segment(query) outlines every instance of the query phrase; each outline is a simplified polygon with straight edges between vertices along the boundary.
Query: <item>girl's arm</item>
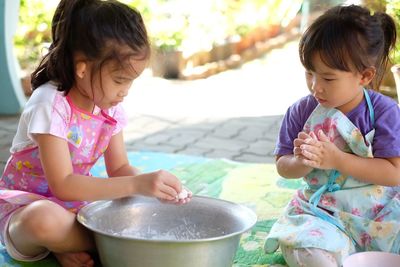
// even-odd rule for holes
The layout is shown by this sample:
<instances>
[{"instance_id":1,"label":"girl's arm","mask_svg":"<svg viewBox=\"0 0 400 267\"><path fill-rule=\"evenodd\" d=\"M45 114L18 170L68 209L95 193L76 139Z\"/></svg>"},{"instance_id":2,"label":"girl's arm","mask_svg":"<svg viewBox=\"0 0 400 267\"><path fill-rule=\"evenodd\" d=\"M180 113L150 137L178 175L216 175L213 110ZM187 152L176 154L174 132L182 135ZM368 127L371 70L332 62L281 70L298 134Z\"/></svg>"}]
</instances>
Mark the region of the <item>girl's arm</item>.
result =
<instances>
[{"instance_id":1,"label":"girl's arm","mask_svg":"<svg viewBox=\"0 0 400 267\"><path fill-rule=\"evenodd\" d=\"M121 132L113 136L110 141L109 145L104 155L107 172L109 177L128 176L126 175L134 176L139 175L140 171L134 167L130 165L128 160L124 142L122 130ZM188 193L188 197L180 198L178 193L178 203L176 203L176 198L171 201L168 199L159 198L159 200L165 203L169 203L184 204L191 200L192 194L189 190L185 189ZM176 192L180 193L183 187L180 187L179 191Z\"/></svg>"},{"instance_id":2,"label":"girl's arm","mask_svg":"<svg viewBox=\"0 0 400 267\"><path fill-rule=\"evenodd\" d=\"M47 134L36 134L35 139L38 144L41 162L51 191L58 198L65 201L91 201L105 199L112 199L129 196L136 194L151 196L171 201L175 199L177 195L181 190L181 184L177 177L165 171L160 171L144 174L137 175L119 176L112 179L107 179L82 175L74 174L67 141L57 137ZM118 172L118 170L112 170L111 171Z\"/></svg>"},{"instance_id":3,"label":"girl's arm","mask_svg":"<svg viewBox=\"0 0 400 267\"><path fill-rule=\"evenodd\" d=\"M125 176L129 175L133 176L137 175L141 172L134 167L130 165L127 157L127 153L125 147L123 139L123 135L122 131L112 137L108 147L104 154L105 163L108 176L110 177Z\"/></svg>"},{"instance_id":4,"label":"girl's arm","mask_svg":"<svg viewBox=\"0 0 400 267\"><path fill-rule=\"evenodd\" d=\"M139 170L129 164L125 147L124 142L122 130L121 132L113 136L110 141L109 145L104 155L107 172L110 177L115 177L129 175L135 176L140 174ZM178 202L176 198L172 200L168 199L159 198L160 201L164 203L184 204L189 202L192 197L192 191L185 189L188 193L186 198L179 197L184 187L180 187L178 194Z\"/></svg>"},{"instance_id":5,"label":"girl's arm","mask_svg":"<svg viewBox=\"0 0 400 267\"><path fill-rule=\"evenodd\" d=\"M345 175L351 176L363 182L386 186L396 186L400 185L400 157L386 158L366 158L344 152L337 148L322 131L318 131L318 140L312 132L312 136L305 141L305 144L301 145L302 152L305 158L302 160L305 165L315 168L326 169L335 169Z\"/></svg>"},{"instance_id":6,"label":"girl's arm","mask_svg":"<svg viewBox=\"0 0 400 267\"><path fill-rule=\"evenodd\" d=\"M386 186L400 186L400 157L392 158L366 158L360 157L356 155L347 153L340 151L341 155L338 156L335 169L336 169L343 174L352 176L363 182Z\"/></svg>"},{"instance_id":7,"label":"girl's arm","mask_svg":"<svg viewBox=\"0 0 400 267\"><path fill-rule=\"evenodd\" d=\"M276 158L276 164L277 170L280 175L285 178L299 178L303 177L307 174L312 170L312 168L308 166L303 164L302 160L300 158L296 157L292 154L288 155L278 156Z\"/></svg>"}]
</instances>

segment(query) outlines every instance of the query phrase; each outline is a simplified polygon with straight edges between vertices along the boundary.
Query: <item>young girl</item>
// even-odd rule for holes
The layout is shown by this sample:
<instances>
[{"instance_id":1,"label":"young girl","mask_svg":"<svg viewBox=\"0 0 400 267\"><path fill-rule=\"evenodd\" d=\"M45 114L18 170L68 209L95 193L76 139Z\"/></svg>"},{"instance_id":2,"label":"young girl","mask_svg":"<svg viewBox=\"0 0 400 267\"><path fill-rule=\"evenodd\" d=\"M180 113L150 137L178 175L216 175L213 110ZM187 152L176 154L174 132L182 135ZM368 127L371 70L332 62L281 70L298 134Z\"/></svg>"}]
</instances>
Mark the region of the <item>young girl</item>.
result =
<instances>
[{"instance_id":1,"label":"young girl","mask_svg":"<svg viewBox=\"0 0 400 267\"><path fill-rule=\"evenodd\" d=\"M94 249L92 235L76 222L76 212L88 201L119 198L138 194L156 197L164 202L185 203L191 199L191 193L179 201L177 195L183 192L179 179L165 170L142 174L128 163L121 129L126 125L126 117L120 104L128 93L133 81L141 74L149 58L150 48L146 30L140 14L127 6L116 1L84 0L62 0L57 7L52 23L52 33L53 41L47 54L32 75L32 84L34 91L21 116L19 126L11 148L12 155L7 164L0 181L0 217L1 239L11 257L23 261L34 261L42 259L52 251L62 266L93 266L93 260L87 252ZM105 158L107 173L113 179L106 179L90 176L90 169L102 154Z\"/></svg>"},{"instance_id":2,"label":"young girl","mask_svg":"<svg viewBox=\"0 0 400 267\"><path fill-rule=\"evenodd\" d=\"M400 185L400 108L393 100L367 88L378 88L388 60L389 51L395 45L396 33L394 21L386 14L378 12L372 13L364 8L353 5L332 8L316 20L302 36L299 47L300 59L306 70L306 81L311 94L299 100L288 109L281 128L276 150L276 163L279 174L287 179L304 177L307 186L297 192L286 208L284 216L275 223L268 236L265 245L266 252L273 252L280 246L288 266L340 266L345 257L355 252L373 250L399 253L400 245L400 188L395 186Z\"/></svg>"}]
</instances>

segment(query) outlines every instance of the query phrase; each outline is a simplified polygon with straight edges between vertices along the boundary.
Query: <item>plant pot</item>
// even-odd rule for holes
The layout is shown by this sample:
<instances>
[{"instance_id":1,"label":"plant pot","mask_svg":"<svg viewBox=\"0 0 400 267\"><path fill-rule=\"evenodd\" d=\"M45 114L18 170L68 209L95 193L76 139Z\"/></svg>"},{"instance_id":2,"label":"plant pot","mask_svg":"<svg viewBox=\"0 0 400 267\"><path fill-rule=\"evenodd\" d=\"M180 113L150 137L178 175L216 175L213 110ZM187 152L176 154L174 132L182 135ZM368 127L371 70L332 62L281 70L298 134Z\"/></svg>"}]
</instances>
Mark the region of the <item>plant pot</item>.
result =
<instances>
[{"instance_id":1,"label":"plant pot","mask_svg":"<svg viewBox=\"0 0 400 267\"><path fill-rule=\"evenodd\" d=\"M214 43L211 52L211 61L214 62L228 59L231 55L236 53L236 47L238 42L237 38L231 37L233 38L227 38L218 42Z\"/></svg>"},{"instance_id":2,"label":"plant pot","mask_svg":"<svg viewBox=\"0 0 400 267\"><path fill-rule=\"evenodd\" d=\"M176 79L180 77L185 66L185 61L182 54L182 51L158 51L154 56L151 63L152 67L153 74L154 76L163 77L169 79Z\"/></svg>"},{"instance_id":3,"label":"plant pot","mask_svg":"<svg viewBox=\"0 0 400 267\"><path fill-rule=\"evenodd\" d=\"M249 34L244 36L241 36L240 40L236 43L236 49L235 49L236 54L241 54L245 51L249 49L254 46L254 41L253 37Z\"/></svg>"},{"instance_id":4,"label":"plant pot","mask_svg":"<svg viewBox=\"0 0 400 267\"><path fill-rule=\"evenodd\" d=\"M267 32L268 38L272 38L277 36L280 32L281 30L281 26L277 24L269 24L267 28Z\"/></svg>"},{"instance_id":5,"label":"plant pot","mask_svg":"<svg viewBox=\"0 0 400 267\"><path fill-rule=\"evenodd\" d=\"M192 57L195 63L194 62L193 66L199 66L204 65L210 62L211 62L211 57L210 52L211 54L210 50L200 50L202 51L198 51L192 55Z\"/></svg>"}]
</instances>

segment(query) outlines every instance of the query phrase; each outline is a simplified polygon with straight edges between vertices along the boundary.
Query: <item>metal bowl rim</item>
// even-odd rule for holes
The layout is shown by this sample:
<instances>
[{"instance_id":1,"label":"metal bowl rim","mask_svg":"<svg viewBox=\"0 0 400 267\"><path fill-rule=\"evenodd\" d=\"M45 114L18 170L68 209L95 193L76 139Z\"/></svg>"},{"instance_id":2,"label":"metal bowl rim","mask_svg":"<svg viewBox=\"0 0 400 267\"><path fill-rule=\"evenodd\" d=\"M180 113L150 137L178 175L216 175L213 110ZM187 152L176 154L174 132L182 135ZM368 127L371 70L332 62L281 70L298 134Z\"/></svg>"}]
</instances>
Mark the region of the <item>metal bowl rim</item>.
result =
<instances>
[{"instance_id":1,"label":"metal bowl rim","mask_svg":"<svg viewBox=\"0 0 400 267\"><path fill-rule=\"evenodd\" d=\"M252 228L256 224L257 220L257 215L249 208L241 204L236 203L229 201L221 199L204 196L197 196L197 195L193 197L199 198L210 199L228 203L231 205L239 206L244 209L250 214L252 215L253 222L246 228L240 231L238 231L228 234L210 238L192 239L173 240L161 239L149 239L129 237L120 236L116 236L98 229L96 229L84 222L82 212L80 211L88 209L100 203L110 202L112 200L101 200L92 202L86 205L80 209L77 215L77 219L81 224L95 233L100 234L114 238L137 241L155 243L196 243L201 242L216 241L229 238L238 235L240 235L245 232Z\"/></svg>"}]
</instances>

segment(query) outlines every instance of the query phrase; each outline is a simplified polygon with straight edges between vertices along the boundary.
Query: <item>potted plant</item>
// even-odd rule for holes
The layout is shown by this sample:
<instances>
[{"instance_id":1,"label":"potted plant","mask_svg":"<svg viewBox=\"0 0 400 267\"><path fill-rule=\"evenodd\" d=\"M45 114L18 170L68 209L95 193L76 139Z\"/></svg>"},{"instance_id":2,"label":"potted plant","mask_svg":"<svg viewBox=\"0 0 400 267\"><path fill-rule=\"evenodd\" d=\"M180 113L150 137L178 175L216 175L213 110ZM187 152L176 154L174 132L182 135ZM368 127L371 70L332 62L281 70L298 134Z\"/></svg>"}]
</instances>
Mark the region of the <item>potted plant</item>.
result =
<instances>
[{"instance_id":1,"label":"potted plant","mask_svg":"<svg viewBox=\"0 0 400 267\"><path fill-rule=\"evenodd\" d=\"M237 54L241 54L244 51L250 48L254 45L254 40L252 35L250 35L251 29L251 28L249 25L245 24L241 24L237 26L236 31L237 33L240 37L240 39L236 46L236 52Z\"/></svg>"},{"instance_id":2,"label":"potted plant","mask_svg":"<svg viewBox=\"0 0 400 267\"><path fill-rule=\"evenodd\" d=\"M169 32L159 32L154 38L153 45L154 43L153 56L151 64L152 65L153 75L171 79L179 78L181 73L184 68L184 64L183 53L181 47L182 43L184 39L184 35L183 31L173 31Z\"/></svg>"},{"instance_id":3,"label":"potted plant","mask_svg":"<svg viewBox=\"0 0 400 267\"><path fill-rule=\"evenodd\" d=\"M46 3L42 1L33 1L21 0L20 3L18 25L16 33L14 37L14 49L19 63L21 79L21 83L25 96L30 96L32 92L31 85L30 74L39 63L40 59L46 52L51 40L51 19L57 4L57 2Z\"/></svg>"},{"instance_id":4,"label":"potted plant","mask_svg":"<svg viewBox=\"0 0 400 267\"><path fill-rule=\"evenodd\" d=\"M182 11L173 13L176 8L173 4L173 1L167 1L148 7L155 9L152 13L152 19L147 23L148 32L152 42L153 50L152 57L150 62L153 73L153 75L168 78L179 78L184 64L182 54L182 44L187 36L187 29L189 25L188 19L189 15Z\"/></svg>"}]
</instances>

